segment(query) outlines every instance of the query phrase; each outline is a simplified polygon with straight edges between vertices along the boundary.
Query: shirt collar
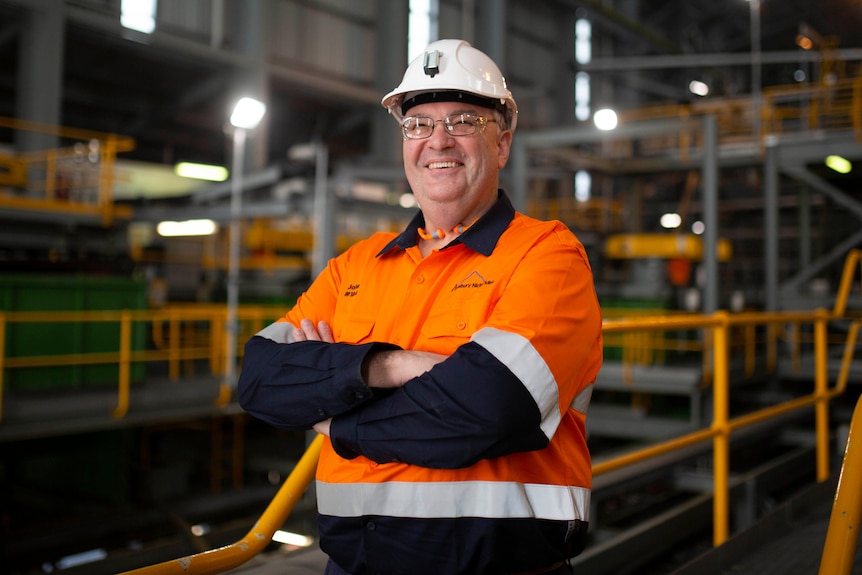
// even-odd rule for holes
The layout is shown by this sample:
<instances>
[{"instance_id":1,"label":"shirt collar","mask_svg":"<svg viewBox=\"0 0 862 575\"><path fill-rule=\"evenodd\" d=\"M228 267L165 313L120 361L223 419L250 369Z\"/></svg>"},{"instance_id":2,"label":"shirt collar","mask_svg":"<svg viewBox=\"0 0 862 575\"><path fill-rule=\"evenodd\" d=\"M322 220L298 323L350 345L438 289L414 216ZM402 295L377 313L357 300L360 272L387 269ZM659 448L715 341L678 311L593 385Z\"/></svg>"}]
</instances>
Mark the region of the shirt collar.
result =
<instances>
[{"instance_id":1,"label":"shirt collar","mask_svg":"<svg viewBox=\"0 0 862 575\"><path fill-rule=\"evenodd\" d=\"M498 190L498 198L494 205L470 227L445 247L447 247L461 243L473 250L486 256L490 256L494 249L500 237L514 217L515 211L511 202L503 190ZM401 248L403 250L416 245L418 241L418 234L417 229L424 226L424 217L421 211L416 213L410 222L403 231L386 245L377 255L379 257L395 247Z\"/></svg>"}]
</instances>

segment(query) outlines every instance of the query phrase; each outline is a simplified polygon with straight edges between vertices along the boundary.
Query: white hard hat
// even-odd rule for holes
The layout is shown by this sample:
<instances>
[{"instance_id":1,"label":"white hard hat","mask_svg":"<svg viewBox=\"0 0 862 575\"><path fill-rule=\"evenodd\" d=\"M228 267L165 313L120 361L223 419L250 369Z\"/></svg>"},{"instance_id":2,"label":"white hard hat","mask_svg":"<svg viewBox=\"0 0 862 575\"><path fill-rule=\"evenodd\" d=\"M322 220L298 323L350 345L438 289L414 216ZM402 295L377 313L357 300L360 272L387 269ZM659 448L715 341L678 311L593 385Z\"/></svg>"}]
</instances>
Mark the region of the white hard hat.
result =
<instances>
[{"instance_id":1,"label":"white hard hat","mask_svg":"<svg viewBox=\"0 0 862 575\"><path fill-rule=\"evenodd\" d=\"M411 106L434 101L464 101L471 104L500 110L505 116L510 130L514 131L517 121L517 106L497 65L484 53L463 40L448 39L431 42L422 54L409 63L400 85L384 97L381 103L399 123Z\"/></svg>"}]
</instances>

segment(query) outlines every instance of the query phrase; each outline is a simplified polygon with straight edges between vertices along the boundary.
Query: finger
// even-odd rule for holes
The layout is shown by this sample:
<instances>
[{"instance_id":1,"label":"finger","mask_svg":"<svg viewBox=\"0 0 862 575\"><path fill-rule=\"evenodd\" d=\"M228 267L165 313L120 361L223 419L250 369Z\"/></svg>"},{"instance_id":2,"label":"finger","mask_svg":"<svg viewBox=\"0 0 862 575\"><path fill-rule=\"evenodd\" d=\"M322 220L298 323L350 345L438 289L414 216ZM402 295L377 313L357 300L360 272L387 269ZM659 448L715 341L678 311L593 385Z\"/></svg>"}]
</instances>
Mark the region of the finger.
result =
<instances>
[{"instance_id":1,"label":"finger","mask_svg":"<svg viewBox=\"0 0 862 575\"><path fill-rule=\"evenodd\" d=\"M306 340L318 341L322 340L320 336L312 321L306 318L300 321L300 328L303 332Z\"/></svg>"},{"instance_id":2,"label":"finger","mask_svg":"<svg viewBox=\"0 0 862 575\"><path fill-rule=\"evenodd\" d=\"M293 341L295 342L306 341L307 339L304 332L298 327L294 327L292 331Z\"/></svg>"},{"instance_id":3,"label":"finger","mask_svg":"<svg viewBox=\"0 0 862 575\"><path fill-rule=\"evenodd\" d=\"M334 343L334 338L330 327L325 321L320 321L318 324L317 329L320 336L321 340L330 343Z\"/></svg>"}]
</instances>

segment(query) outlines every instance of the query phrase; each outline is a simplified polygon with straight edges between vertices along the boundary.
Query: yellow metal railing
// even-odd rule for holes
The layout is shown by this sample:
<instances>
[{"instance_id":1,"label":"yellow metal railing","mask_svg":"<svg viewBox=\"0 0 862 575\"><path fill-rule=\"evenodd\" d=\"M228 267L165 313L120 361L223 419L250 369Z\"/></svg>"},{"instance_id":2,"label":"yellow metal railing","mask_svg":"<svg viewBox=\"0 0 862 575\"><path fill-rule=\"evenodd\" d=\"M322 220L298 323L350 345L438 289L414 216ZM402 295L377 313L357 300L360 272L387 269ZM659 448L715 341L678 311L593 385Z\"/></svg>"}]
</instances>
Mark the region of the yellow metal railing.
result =
<instances>
[{"instance_id":1,"label":"yellow metal railing","mask_svg":"<svg viewBox=\"0 0 862 575\"><path fill-rule=\"evenodd\" d=\"M853 567L856 546L859 536L859 529L862 522L862 491L859 487L859 479L862 475L862 435L862 397L860 397L854 410L847 440L845 452L820 564L819 575L850 575Z\"/></svg>"},{"instance_id":2,"label":"yellow metal railing","mask_svg":"<svg viewBox=\"0 0 862 575\"><path fill-rule=\"evenodd\" d=\"M845 391L859 323L854 321L845 348L840 373L833 387L828 385L827 324L834 317L824 309L812 312L758 314L730 314L723 311L708 315L669 316L606 321L602 332L608 334L635 331L643 332L688 329L708 329L711 333L713 356L712 382L714 407L713 422L709 427L593 465L593 475L597 476L702 442L712 440L714 472L713 542L717 547L729 538L730 512L730 441L732 433L741 429L799 409L813 407L815 412L816 450L816 478L820 483L829 477L829 435L828 402ZM809 323L813 326L815 362L814 390L809 394L734 418L729 418L729 364L730 334L737 327L779 325L789 323ZM253 557L262 547L261 541L268 542L286 516L285 510L274 500L246 538L230 546L134 570L129 574L206 574L223 572L239 565ZM302 464L292 473L282 488L282 492L290 493L291 501L306 489L314 473ZM307 454L307 465L314 468L320 436ZM249 538L254 538L257 545L248 545Z\"/></svg>"},{"instance_id":3,"label":"yellow metal railing","mask_svg":"<svg viewBox=\"0 0 862 575\"><path fill-rule=\"evenodd\" d=\"M719 144L757 141L762 147L766 135L794 133L812 130L851 130L856 139L862 141L862 75L857 74L825 83L799 84L767 87L763 89L758 116L756 116L751 97L725 98L711 98L687 104L658 104L619 112L620 124L666 119L690 119L709 115L716 118ZM681 160L687 160L694 148L700 144L701 136L695 127L673 134L643 137L637 148L641 154L648 155L673 149L679 151ZM634 147L630 141L620 140L602 149L603 159L632 157ZM759 126L759 134L753 132Z\"/></svg>"},{"instance_id":4,"label":"yellow metal railing","mask_svg":"<svg viewBox=\"0 0 862 575\"><path fill-rule=\"evenodd\" d=\"M632 338L642 350L625 356L636 358L649 346L668 344L667 332L702 331L706 385L712 386L714 413L710 426L594 465L593 474L597 476L696 444L712 440L714 477L713 520L713 544L719 546L729 538L730 522L729 480L730 476L730 439L735 431L801 409L814 408L816 447L816 481L821 482L829 477L829 402L846 390L861 321L845 316L848 296L862 252L854 250L848 255L834 310L805 312L684 314L605 320L603 335L646 334L650 337ZM30 366L117 363L119 383L115 417L123 417L128 409L130 364L137 361L168 361L172 377L181 378L182 363L194 359L208 359L213 373L219 374L223 363L226 314L224 306L171 306L161 310L105 312L0 312L0 344L5 340L9 324L18 322L97 321L120 322L119 351L68 356L0 357L0 376L8 369ZM778 337L789 330L792 355L800 356L808 345L814 358L813 389L810 393L733 418L729 414L731 359L743 359L746 374L753 370L765 350L765 369L775 368ZM230 546L139 569L131 573L174 573L195 574L223 572L250 559L268 543L312 479L321 440L319 436L246 538ZM244 326L239 342L280 314L274 307L242 307L238 315ZM837 343L844 347L840 368L831 387L829 380L829 349L836 341L830 341L829 322L846 322L846 338ZM151 328L153 350L132 350L131 324L145 321ZM860 496L854 471L853 480L851 503L856 506ZM844 468L856 469L855 457ZM831 544L823 553L836 553ZM765 334L763 341L756 341L757 333ZM800 336L803 332L811 335L809 339Z\"/></svg>"},{"instance_id":5,"label":"yellow metal railing","mask_svg":"<svg viewBox=\"0 0 862 575\"><path fill-rule=\"evenodd\" d=\"M193 360L206 360L212 375L223 376L225 362L227 309L222 305L176 305L154 310L82 311L40 311L0 312L0 350L5 350L0 356L0 422L2 422L5 375L8 370L52 366L69 366L111 364L117 364L117 402L112 414L115 418L124 418L129 408L133 363L167 363L170 378L176 380L191 374ZM17 324L118 324L119 338L116 350L52 355L27 355L7 356L5 343L10 326ZM238 342L242 342L281 315L281 309L271 306L239 306L237 317L241 327ZM132 334L135 322L149 326L150 340L144 345L134 346ZM230 390L224 388L228 383L223 381L219 401L222 405L230 400ZM242 356L242 346L238 344L237 357Z\"/></svg>"},{"instance_id":6,"label":"yellow metal railing","mask_svg":"<svg viewBox=\"0 0 862 575\"><path fill-rule=\"evenodd\" d=\"M106 227L117 217L129 217L131 212L128 207L114 205L113 192L117 154L133 150L135 146L134 139L127 137L4 117L0 117L0 128L7 128L22 133L32 133L51 136L72 144L57 148L11 154L0 154L0 188L6 187L15 192L0 193L0 207L20 210L50 212L99 217Z\"/></svg>"},{"instance_id":7,"label":"yellow metal railing","mask_svg":"<svg viewBox=\"0 0 862 575\"><path fill-rule=\"evenodd\" d=\"M236 542L217 549L207 551L191 556L129 571L125 575L160 574L158 575L204 575L222 573L247 561L263 550L270 542L275 531L281 527L314 477L323 440L323 436L318 435L313 441L254 526L243 538Z\"/></svg>"}]
</instances>

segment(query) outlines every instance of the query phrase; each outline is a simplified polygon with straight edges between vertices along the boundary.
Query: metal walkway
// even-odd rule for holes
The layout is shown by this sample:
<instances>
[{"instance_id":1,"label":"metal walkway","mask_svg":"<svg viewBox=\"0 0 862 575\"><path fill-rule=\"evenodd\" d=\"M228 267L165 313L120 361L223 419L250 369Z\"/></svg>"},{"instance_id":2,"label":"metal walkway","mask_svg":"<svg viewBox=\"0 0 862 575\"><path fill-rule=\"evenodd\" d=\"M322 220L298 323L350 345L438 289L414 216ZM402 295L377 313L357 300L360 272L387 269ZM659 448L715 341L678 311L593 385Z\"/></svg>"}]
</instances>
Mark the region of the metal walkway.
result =
<instances>
[{"instance_id":1,"label":"metal walkway","mask_svg":"<svg viewBox=\"0 0 862 575\"><path fill-rule=\"evenodd\" d=\"M682 567L669 573L673 575L817 575L819 568L836 486L837 477L812 487L774 509L752 526L734 536L723 545L706 553ZM857 550L851 575L862 575L862 549L857 541Z\"/></svg>"}]
</instances>

